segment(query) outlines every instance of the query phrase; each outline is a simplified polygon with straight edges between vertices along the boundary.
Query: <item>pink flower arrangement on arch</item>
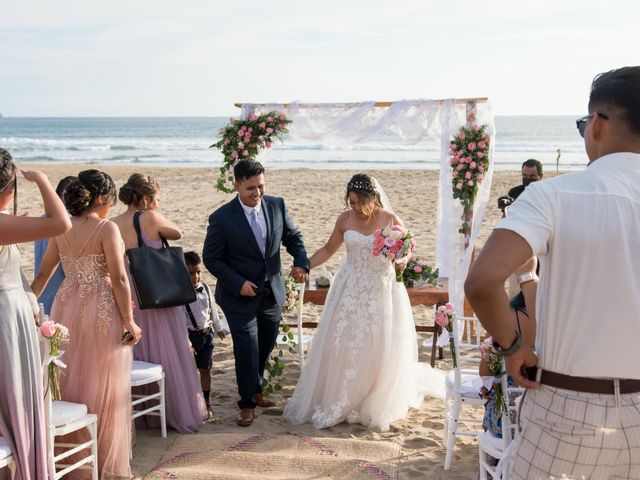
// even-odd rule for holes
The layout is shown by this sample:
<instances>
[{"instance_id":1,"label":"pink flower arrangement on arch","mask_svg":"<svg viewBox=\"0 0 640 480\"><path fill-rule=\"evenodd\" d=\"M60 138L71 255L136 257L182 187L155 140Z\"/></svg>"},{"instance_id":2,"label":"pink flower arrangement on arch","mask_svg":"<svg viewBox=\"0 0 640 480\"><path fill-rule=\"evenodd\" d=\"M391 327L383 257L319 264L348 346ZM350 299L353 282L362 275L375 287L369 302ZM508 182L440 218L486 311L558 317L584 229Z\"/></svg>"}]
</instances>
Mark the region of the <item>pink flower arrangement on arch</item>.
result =
<instances>
[{"instance_id":1,"label":"pink flower arrangement on arch","mask_svg":"<svg viewBox=\"0 0 640 480\"><path fill-rule=\"evenodd\" d=\"M486 125L469 128L462 127L450 144L450 163L452 170L452 187L454 199L459 199L466 206L472 205L477 195L479 185L484 180L489 164L489 155L490 137L486 132Z\"/></svg>"},{"instance_id":2,"label":"pink flower arrangement on arch","mask_svg":"<svg viewBox=\"0 0 640 480\"><path fill-rule=\"evenodd\" d=\"M274 111L259 115L251 113L244 119L231 118L228 124L219 131L221 139L209 147L216 148L223 154L224 158L219 177L216 183L216 189L229 194L234 191L232 183L233 179L232 168L238 159L255 158L260 151L265 148L271 148L274 140L279 139L288 132L288 126L292 121L284 113Z\"/></svg>"}]
</instances>

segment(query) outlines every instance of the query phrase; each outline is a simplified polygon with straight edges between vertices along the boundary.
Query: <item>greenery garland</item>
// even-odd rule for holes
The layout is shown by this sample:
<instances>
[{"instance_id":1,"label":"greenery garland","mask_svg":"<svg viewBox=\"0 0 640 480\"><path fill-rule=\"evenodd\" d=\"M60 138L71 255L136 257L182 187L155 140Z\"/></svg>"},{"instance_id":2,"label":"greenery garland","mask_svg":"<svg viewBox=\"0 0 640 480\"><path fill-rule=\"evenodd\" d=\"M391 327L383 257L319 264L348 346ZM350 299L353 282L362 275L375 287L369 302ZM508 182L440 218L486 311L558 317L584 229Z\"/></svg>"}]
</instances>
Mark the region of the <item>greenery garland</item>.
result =
<instances>
[{"instance_id":1,"label":"greenery garland","mask_svg":"<svg viewBox=\"0 0 640 480\"><path fill-rule=\"evenodd\" d=\"M271 148L274 139L280 139L289 131L287 127L292 122L284 113L273 111L259 115L250 113L246 119L236 119L232 118L228 124L220 130L220 140L209 147L216 148L223 154L224 158L219 177L216 183L216 190L230 194L234 191L233 184L234 179L232 169L238 159L254 159L263 148Z\"/></svg>"}]
</instances>

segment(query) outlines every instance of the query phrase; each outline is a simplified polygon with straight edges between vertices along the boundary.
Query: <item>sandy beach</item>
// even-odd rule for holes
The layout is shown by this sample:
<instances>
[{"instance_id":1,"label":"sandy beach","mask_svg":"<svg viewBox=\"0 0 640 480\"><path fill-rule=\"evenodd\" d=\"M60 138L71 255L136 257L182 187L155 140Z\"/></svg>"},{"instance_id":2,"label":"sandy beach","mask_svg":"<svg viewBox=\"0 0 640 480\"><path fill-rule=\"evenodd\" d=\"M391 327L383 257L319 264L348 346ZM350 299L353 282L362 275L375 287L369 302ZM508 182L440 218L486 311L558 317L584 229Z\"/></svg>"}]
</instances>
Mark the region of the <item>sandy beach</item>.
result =
<instances>
[{"instance_id":1,"label":"sandy beach","mask_svg":"<svg viewBox=\"0 0 640 480\"><path fill-rule=\"evenodd\" d=\"M285 401L291 394L299 373L298 360L293 354L286 359L283 394L276 396L278 407L266 410L259 409L250 433L287 434L367 440L386 440L400 444L401 450L398 479L422 478L475 479L477 475L477 442L468 436L458 439L452 467L448 472L442 471L445 449L442 442L443 422L443 400L426 399L420 410L412 410L408 418L394 423L389 432L371 431L361 426L345 424L319 431L308 425L291 426L281 416ZM332 231L335 219L344 208L344 186L355 170L267 170L267 193L285 198L290 214L303 233L308 250L311 254L322 245ZM186 250L201 252L209 213L232 197L215 191L213 187L217 173L216 169L164 168L137 168L129 166L90 166L110 173L119 187L132 172L141 171L157 178L161 187L160 211L180 226L184 237L179 243ZM397 213L414 234L417 242L417 254L432 262L435 258L436 210L438 182L438 171L383 170L365 172L375 175L384 187ZM217 421L203 425L201 433L249 433L246 428L236 426L234 419L237 411L234 365L230 338L223 341L217 339L214 355L212 401ZM171 429L167 439L161 439L158 431L138 431L132 464L135 478L141 478L155 466L178 436ZM520 182L520 172L496 172L486 218L482 228L478 248L483 244L501 215L495 204L498 197ZM19 212L38 216L43 210L35 187L20 179L19 186ZM46 172L54 185L64 176L75 174L88 165L37 166ZM33 274L33 249L31 244L23 244L21 248L25 273L30 280ZM426 307L414 307L415 324L432 324L431 310ZM321 308L308 303L304 311L305 320L318 321ZM343 249L323 267L334 272L339 266L344 254ZM420 361L428 361L429 349L420 347ZM448 356L437 364L443 369L451 368ZM289 268L291 261L284 251L283 256L285 268ZM207 273L204 280L213 286L215 280ZM119 203L113 210L114 216L124 209ZM480 419L482 414L479 409L473 416Z\"/></svg>"}]
</instances>

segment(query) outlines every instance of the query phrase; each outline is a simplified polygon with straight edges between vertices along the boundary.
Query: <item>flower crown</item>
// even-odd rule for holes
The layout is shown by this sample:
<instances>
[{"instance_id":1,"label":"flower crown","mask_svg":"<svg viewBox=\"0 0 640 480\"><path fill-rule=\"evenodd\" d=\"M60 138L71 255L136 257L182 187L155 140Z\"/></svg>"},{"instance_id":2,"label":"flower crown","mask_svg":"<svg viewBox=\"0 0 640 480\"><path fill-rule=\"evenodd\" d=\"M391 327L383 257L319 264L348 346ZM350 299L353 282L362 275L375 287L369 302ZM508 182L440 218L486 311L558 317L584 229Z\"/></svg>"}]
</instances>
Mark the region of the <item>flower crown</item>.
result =
<instances>
[{"instance_id":1,"label":"flower crown","mask_svg":"<svg viewBox=\"0 0 640 480\"><path fill-rule=\"evenodd\" d=\"M347 189L350 190L359 190L368 192L372 192L375 190L371 182L359 180L351 180L347 185Z\"/></svg>"}]
</instances>

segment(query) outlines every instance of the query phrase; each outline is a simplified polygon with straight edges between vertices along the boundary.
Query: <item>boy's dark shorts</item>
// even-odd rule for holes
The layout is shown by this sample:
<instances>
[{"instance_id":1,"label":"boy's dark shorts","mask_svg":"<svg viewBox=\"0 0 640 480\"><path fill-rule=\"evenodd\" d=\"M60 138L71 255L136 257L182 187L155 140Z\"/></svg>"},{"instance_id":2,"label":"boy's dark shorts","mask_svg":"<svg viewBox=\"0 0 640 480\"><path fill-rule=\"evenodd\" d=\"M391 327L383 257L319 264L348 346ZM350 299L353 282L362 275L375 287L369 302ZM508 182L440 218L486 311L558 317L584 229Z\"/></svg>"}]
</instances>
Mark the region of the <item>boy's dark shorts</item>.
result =
<instances>
[{"instance_id":1,"label":"boy's dark shorts","mask_svg":"<svg viewBox=\"0 0 640 480\"><path fill-rule=\"evenodd\" d=\"M189 338L193 348L196 352L195 359L197 368L202 369L212 369L212 360L214 344L214 333L212 328L208 328L197 332L189 329Z\"/></svg>"}]
</instances>

